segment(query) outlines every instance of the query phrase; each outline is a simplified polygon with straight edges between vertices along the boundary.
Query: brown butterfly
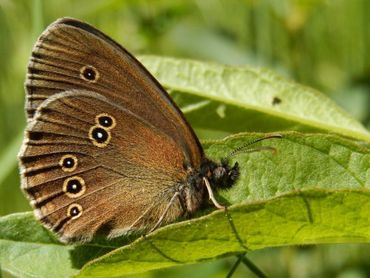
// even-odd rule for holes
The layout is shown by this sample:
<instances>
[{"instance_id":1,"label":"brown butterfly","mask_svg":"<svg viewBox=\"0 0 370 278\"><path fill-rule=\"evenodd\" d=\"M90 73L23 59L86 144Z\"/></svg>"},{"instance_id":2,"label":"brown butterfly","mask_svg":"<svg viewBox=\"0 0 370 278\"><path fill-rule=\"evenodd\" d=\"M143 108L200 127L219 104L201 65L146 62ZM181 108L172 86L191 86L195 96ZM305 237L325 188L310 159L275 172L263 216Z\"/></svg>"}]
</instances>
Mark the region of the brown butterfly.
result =
<instances>
[{"instance_id":1,"label":"brown butterfly","mask_svg":"<svg viewBox=\"0 0 370 278\"><path fill-rule=\"evenodd\" d=\"M206 158L197 137L179 109L159 83L134 57L112 39L88 24L69 18L62 18L51 24L41 35L35 45L29 62L26 83L26 109L28 120L24 141L19 156L23 190L29 199L37 217L45 226L59 235L62 241L89 241L96 233L103 232L110 238L134 231L150 231L160 226L191 215L211 199L217 207L222 208L214 198L212 190L232 185L239 175L238 164L230 168L226 160L216 163Z\"/></svg>"}]
</instances>

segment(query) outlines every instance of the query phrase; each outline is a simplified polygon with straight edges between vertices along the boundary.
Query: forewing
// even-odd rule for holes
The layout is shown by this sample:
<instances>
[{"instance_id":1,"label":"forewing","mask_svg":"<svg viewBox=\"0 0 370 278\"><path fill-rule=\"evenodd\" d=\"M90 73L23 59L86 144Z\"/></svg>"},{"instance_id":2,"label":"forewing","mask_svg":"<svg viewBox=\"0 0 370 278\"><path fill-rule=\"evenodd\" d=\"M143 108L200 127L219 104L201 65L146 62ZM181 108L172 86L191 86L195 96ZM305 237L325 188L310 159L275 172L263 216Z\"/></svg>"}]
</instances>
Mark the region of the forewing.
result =
<instances>
[{"instance_id":1,"label":"forewing","mask_svg":"<svg viewBox=\"0 0 370 278\"><path fill-rule=\"evenodd\" d=\"M33 50L28 69L28 73L26 82L27 100L26 106L28 118L32 118L38 106L45 100L52 95L68 90L78 89L96 92L113 100L135 114L139 115L146 121L172 138L184 153L186 163L194 167L199 167L203 152L198 140L181 112L158 82L152 76L136 59L123 48L107 36L88 24L72 19L65 18L56 21L45 30L38 40Z\"/></svg>"},{"instance_id":2,"label":"forewing","mask_svg":"<svg viewBox=\"0 0 370 278\"><path fill-rule=\"evenodd\" d=\"M186 177L186 170L184 166L184 154L173 139L165 133L145 120L100 94L91 91L74 90L54 95L37 107L36 113L27 126L25 139L20 154L20 160L22 179L22 187L35 209L37 217L48 227L61 235L63 240L90 240L95 233L101 230L108 234L116 236L127 231L150 228L156 223L169 201ZM174 219L182 213L177 201L168 216Z\"/></svg>"}]
</instances>

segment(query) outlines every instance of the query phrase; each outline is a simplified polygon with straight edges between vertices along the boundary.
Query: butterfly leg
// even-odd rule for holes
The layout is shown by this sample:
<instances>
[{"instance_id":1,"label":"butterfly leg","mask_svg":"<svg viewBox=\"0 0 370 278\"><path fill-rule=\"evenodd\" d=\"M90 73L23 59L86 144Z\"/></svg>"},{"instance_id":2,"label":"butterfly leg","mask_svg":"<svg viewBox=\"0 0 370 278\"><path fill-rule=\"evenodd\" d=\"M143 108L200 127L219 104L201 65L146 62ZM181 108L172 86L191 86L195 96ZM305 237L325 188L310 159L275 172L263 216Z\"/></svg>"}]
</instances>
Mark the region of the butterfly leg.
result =
<instances>
[{"instance_id":1,"label":"butterfly leg","mask_svg":"<svg viewBox=\"0 0 370 278\"><path fill-rule=\"evenodd\" d=\"M178 197L179 201L182 211L181 217L184 217L182 216L186 215L187 212L184 198L182 198L184 197L180 195L182 194L178 194Z\"/></svg>"},{"instance_id":2,"label":"butterfly leg","mask_svg":"<svg viewBox=\"0 0 370 278\"><path fill-rule=\"evenodd\" d=\"M224 209L226 209L226 207L218 203L214 196L211 186L207 178L203 177L203 180L207 189L209 196L209 198L218 209L226 210Z\"/></svg>"},{"instance_id":3,"label":"butterfly leg","mask_svg":"<svg viewBox=\"0 0 370 278\"><path fill-rule=\"evenodd\" d=\"M157 222L154 226L149 232L149 233L153 231L158 228L161 224L163 220L167 214L170 208L176 199L177 198L181 199L180 197L180 193L178 192L176 192L171 198L165 209L163 213Z\"/></svg>"}]
</instances>

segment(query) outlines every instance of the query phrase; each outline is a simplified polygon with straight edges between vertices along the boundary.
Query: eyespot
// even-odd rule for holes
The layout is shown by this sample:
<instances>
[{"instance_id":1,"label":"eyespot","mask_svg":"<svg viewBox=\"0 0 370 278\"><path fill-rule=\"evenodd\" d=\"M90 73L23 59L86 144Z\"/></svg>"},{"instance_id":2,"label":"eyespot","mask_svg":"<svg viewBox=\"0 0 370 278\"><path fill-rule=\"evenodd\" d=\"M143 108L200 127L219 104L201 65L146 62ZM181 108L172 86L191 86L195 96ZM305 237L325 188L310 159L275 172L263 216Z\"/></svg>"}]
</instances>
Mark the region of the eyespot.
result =
<instances>
[{"instance_id":1,"label":"eyespot","mask_svg":"<svg viewBox=\"0 0 370 278\"><path fill-rule=\"evenodd\" d=\"M67 215L73 219L76 219L81 216L82 212L82 206L76 203L75 204L71 204L68 208Z\"/></svg>"},{"instance_id":2,"label":"eyespot","mask_svg":"<svg viewBox=\"0 0 370 278\"><path fill-rule=\"evenodd\" d=\"M75 198L79 197L84 194L84 193L86 190L85 182L84 181L81 177L75 176L74 176L65 180L63 184L63 190L66 194L67 196L71 198Z\"/></svg>"},{"instance_id":3,"label":"eyespot","mask_svg":"<svg viewBox=\"0 0 370 278\"><path fill-rule=\"evenodd\" d=\"M98 126L94 126L90 129L89 133L89 137L91 141L92 139L93 144L99 147L105 147L109 143L111 136L110 137L110 132L103 128Z\"/></svg>"},{"instance_id":4,"label":"eyespot","mask_svg":"<svg viewBox=\"0 0 370 278\"><path fill-rule=\"evenodd\" d=\"M59 162L59 164L62 168L62 170L66 172L70 172L74 171L77 167L78 162L77 158L73 155L68 154L63 156L62 157Z\"/></svg>"},{"instance_id":5,"label":"eyespot","mask_svg":"<svg viewBox=\"0 0 370 278\"><path fill-rule=\"evenodd\" d=\"M115 119L113 117L106 113L102 113L102 114L97 115L95 120L97 124L104 128L109 129L111 129L115 127L116 123Z\"/></svg>"},{"instance_id":6,"label":"eyespot","mask_svg":"<svg viewBox=\"0 0 370 278\"><path fill-rule=\"evenodd\" d=\"M96 68L90 65L86 66L85 66L80 69L80 77L86 81L93 83L97 81L98 80L100 76L98 70L97 72Z\"/></svg>"}]
</instances>

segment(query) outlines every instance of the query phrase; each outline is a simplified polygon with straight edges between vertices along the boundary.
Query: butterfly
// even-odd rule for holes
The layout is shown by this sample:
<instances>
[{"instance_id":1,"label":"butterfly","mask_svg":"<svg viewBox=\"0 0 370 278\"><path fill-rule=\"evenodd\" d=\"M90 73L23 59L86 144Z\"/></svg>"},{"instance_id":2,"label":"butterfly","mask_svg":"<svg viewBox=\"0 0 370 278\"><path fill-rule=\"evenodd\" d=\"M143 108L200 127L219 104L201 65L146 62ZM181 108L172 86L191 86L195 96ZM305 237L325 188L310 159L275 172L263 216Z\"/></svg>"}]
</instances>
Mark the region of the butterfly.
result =
<instances>
[{"instance_id":1,"label":"butterfly","mask_svg":"<svg viewBox=\"0 0 370 278\"><path fill-rule=\"evenodd\" d=\"M93 27L76 19L62 18L53 23L41 34L32 51L25 84L27 124L24 140L19 155L22 189L32 205L36 216L47 228L56 233L62 242L89 241L96 235L101 233L111 238L133 232L148 232L183 217L189 217L211 200L217 208L222 208L213 195L213 191L222 187L231 187L240 175L238 163L230 167L227 160L215 162L207 158L197 137L180 110L157 80L125 49L106 35Z\"/></svg>"}]
</instances>

